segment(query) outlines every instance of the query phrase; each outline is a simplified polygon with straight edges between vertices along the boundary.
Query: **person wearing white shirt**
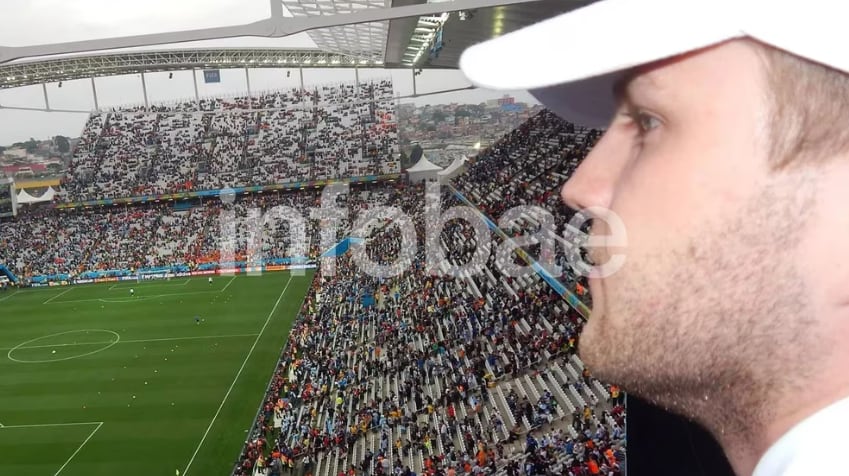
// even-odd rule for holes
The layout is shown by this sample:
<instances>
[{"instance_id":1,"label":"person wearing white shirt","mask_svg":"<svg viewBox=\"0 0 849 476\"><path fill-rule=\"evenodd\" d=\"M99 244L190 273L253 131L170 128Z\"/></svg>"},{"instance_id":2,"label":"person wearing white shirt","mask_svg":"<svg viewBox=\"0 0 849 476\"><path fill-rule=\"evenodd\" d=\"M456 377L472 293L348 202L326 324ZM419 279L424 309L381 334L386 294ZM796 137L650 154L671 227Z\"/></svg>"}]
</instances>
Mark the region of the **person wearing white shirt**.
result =
<instances>
[{"instance_id":1,"label":"person wearing white shirt","mask_svg":"<svg viewBox=\"0 0 849 476\"><path fill-rule=\"evenodd\" d=\"M737 476L849 474L835 465L849 419L849 263L849 65L846 1L814 0L800 3L787 0L604 0L466 49L459 66L475 86L505 91L527 89L549 109L569 121L607 130L562 189L563 202L593 219L591 253L595 264L589 277L593 310L580 338L579 355L595 377L700 424L719 442Z\"/></svg>"}]
</instances>

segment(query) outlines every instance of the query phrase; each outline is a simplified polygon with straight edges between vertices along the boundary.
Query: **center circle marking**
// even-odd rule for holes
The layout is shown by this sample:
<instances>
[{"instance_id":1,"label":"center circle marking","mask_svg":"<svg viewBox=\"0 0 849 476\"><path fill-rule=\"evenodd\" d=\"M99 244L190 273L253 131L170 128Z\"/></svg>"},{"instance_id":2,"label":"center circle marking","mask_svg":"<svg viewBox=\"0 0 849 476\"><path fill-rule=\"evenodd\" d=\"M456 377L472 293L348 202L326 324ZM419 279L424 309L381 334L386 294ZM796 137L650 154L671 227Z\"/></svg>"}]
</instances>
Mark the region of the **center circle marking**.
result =
<instances>
[{"instance_id":1,"label":"center circle marking","mask_svg":"<svg viewBox=\"0 0 849 476\"><path fill-rule=\"evenodd\" d=\"M62 332L43 336L28 340L10 349L7 354L7 358L12 361L19 363L39 363L58 362L81 358L107 350L120 342L120 335L116 332L104 329L82 329ZM85 353L68 357L52 359L36 360L23 360L15 358L12 354L17 350L26 348L30 344L40 340L63 335L84 332L99 332L113 334L114 340L109 343L104 343L104 347ZM68 344L45 345L44 348L68 346Z\"/></svg>"}]
</instances>

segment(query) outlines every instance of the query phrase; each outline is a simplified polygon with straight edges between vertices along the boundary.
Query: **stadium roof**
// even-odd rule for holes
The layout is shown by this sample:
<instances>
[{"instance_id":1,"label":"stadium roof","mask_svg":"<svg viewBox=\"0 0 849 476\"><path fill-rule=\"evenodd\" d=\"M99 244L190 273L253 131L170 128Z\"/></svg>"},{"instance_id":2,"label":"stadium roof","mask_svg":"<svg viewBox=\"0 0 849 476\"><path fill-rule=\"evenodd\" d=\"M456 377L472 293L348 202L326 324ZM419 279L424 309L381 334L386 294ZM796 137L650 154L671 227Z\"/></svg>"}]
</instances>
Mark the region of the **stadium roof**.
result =
<instances>
[{"instance_id":1,"label":"stadium roof","mask_svg":"<svg viewBox=\"0 0 849 476\"><path fill-rule=\"evenodd\" d=\"M329 53L320 50L253 48L205 49L138 51L72 56L40 61L16 62L0 66L0 89L57 81L155 71L166 71L192 69L267 68L311 67L328 68L382 67L382 63L335 53Z\"/></svg>"},{"instance_id":2,"label":"stadium roof","mask_svg":"<svg viewBox=\"0 0 849 476\"><path fill-rule=\"evenodd\" d=\"M382 62L386 46L389 25L389 21L373 21L371 22L345 25L310 31L309 35L318 47L326 51L345 54L376 62ZM386 7L389 2L382 0L282 0L283 4L294 17L300 17L321 16L331 14L349 14L367 9L381 9Z\"/></svg>"},{"instance_id":3,"label":"stadium roof","mask_svg":"<svg viewBox=\"0 0 849 476\"><path fill-rule=\"evenodd\" d=\"M546 18L588 4L590 0L254 0L269 3L271 16L242 24L98 39L87 39L35 45L0 46L0 89L73 79L143 72L166 71L199 68L261 68L316 67L457 68L460 54L469 45L500 35ZM305 31L317 48L215 47L222 39L259 40L288 37ZM431 50L439 39L442 45L437 55ZM0 45L11 41L0 34ZM185 47L203 42L204 48Z\"/></svg>"},{"instance_id":4,"label":"stadium roof","mask_svg":"<svg viewBox=\"0 0 849 476\"><path fill-rule=\"evenodd\" d=\"M587 5L596 0L534 0L517 4L504 4L486 8L466 9L452 13L443 22L438 24L437 16L425 16L391 20L384 61L387 67L448 68L458 68L460 54L469 46L504 34L553 16ZM429 48L433 46L434 32L442 25L442 38L444 45L436 58L429 54ZM416 2L420 3L425 0L394 0L393 5ZM415 56L421 52L421 56Z\"/></svg>"}]
</instances>

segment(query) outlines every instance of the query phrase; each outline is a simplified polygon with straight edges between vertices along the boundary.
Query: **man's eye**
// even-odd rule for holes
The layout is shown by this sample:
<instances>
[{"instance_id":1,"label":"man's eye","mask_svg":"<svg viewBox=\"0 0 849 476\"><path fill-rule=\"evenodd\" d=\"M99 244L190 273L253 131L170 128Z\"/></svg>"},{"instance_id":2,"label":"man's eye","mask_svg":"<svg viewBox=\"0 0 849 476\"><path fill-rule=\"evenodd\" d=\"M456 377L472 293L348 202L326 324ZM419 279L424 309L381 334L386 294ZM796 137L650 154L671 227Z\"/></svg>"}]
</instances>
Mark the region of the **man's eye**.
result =
<instances>
[{"instance_id":1,"label":"man's eye","mask_svg":"<svg viewBox=\"0 0 849 476\"><path fill-rule=\"evenodd\" d=\"M659 119L649 114L643 113L637 113L635 116L635 121L640 129L641 133L646 133L659 126L661 123Z\"/></svg>"}]
</instances>

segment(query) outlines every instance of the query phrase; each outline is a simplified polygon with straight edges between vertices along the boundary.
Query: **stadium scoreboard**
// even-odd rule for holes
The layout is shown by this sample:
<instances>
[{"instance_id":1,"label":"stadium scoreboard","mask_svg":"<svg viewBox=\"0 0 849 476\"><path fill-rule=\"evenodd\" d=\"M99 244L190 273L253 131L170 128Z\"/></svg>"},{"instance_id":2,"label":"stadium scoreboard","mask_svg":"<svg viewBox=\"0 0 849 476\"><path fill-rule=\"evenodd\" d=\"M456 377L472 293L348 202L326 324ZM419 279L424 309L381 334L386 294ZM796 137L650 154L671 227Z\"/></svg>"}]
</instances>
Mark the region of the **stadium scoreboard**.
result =
<instances>
[{"instance_id":1,"label":"stadium scoreboard","mask_svg":"<svg viewBox=\"0 0 849 476\"><path fill-rule=\"evenodd\" d=\"M221 81L220 74L220 70L204 70L203 73L205 83L220 83Z\"/></svg>"},{"instance_id":2,"label":"stadium scoreboard","mask_svg":"<svg viewBox=\"0 0 849 476\"><path fill-rule=\"evenodd\" d=\"M9 217L16 216L17 212L17 207L16 196L13 178L0 178L0 217Z\"/></svg>"}]
</instances>

